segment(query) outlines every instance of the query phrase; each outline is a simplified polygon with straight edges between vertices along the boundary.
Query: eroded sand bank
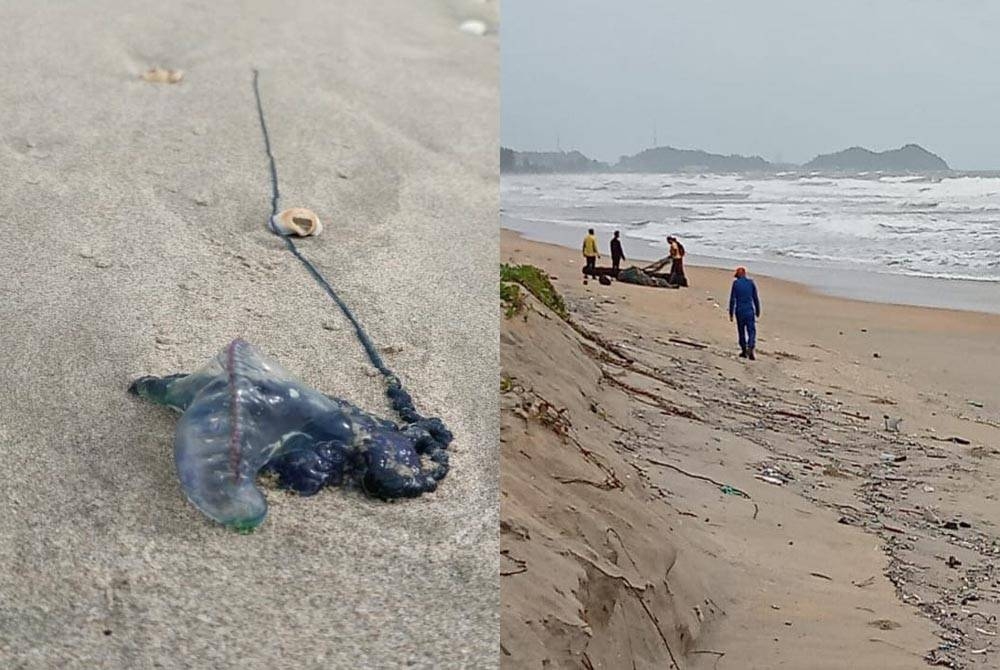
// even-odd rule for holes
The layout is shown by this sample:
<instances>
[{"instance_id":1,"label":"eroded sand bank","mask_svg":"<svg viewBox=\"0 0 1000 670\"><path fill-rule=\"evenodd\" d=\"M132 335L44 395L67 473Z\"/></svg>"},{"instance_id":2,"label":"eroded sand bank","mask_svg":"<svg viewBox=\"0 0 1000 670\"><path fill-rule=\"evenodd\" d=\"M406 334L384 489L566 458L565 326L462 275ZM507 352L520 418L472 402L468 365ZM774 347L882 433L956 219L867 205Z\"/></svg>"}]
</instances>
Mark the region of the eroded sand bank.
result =
<instances>
[{"instance_id":1,"label":"eroded sand bank","mask_svg":"<svg viewBox=\"0 0 1000 670\"><path fill-rule=\"evenodd\" d=\"M502 464L501 509L503 661L512 669L549 658L558 663L613 667L670 667L671 657L683 668L776 668L921 667L929 657L987 668L995 661L994 618L1000 611L993 571L1000 534L995 526L1000 400L994 380L1000 368L1000 318L991 315L861 303L817 295L797 285L758 276L763 306L757 362L741 361L725 311L730 273L689 267L690 289L672 290L581 282L579 257L573 250L528 241L503 231L501 261L534 264L550 272L585 337L536 305L502 324ZM886 430L883 415L902 420L899 433ZM722 491L715 481L748 493L750 498ZM775 486L757 475L783 480Z\"/></svg>"}]
</instances>

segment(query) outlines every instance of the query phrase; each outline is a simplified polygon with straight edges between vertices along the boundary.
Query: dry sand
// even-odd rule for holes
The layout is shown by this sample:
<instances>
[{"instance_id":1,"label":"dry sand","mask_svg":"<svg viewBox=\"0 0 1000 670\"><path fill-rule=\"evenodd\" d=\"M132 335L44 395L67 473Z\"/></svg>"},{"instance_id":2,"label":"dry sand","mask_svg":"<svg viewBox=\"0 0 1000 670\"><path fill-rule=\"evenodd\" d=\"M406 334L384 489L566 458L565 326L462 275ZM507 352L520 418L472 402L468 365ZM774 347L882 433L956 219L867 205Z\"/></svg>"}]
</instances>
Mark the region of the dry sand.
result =
<instances>
[{"instance_id":1,"label":"dry sand","mask_svg":"<svg viewBox=\"0 0 1000 670\"><path fill-rule=\"evenodd\" d=\"M924 668L925 657L958 667L994 667L998 660L1000 528L996 527L1000 445L1000 316L873 304L820 296L793 284L757 276L763 303L758 362L741 361L725 311L730 273L689 267L690 289L674 290L582 282L576 251L529 241L503 230L501 259L540 266L552 274L584 336L537 305L502 324L501 481L502 663L509 667L562 667L805 668ZM751 496L727 495L701 476L740 489ZM883 413L903 420L899 433L884 430ZM778 486L757 478L767 467L786 481ZM906 459L886 464L883 453ZM670 339L703 344L699 349Z\"/></svg>"},{"instance_id":2,"label":"dry sand","mask_svg":"<svg viewBox=\"0 0 1000 670\"><path fill-rule=\"evenodd\" d=\"M486 667L496 663L498 617L497 552L497 232L498 40L460 33L459 23L470 16L497 19L495 3L336 2L86 3L7 2L0 9L4 35L0 89L0 268L0 431L5 477L0 504L0 668ZM450 475L434 495L389 505L336 489L305 499L273 491L269 518L257 533L241 537L207 521L181 496L170 447L177 417L125 394L132 377L194 369L238 335L250 340L312 386L386 413L382 387L342 315L265 225L269 209L268 173L250 81L257 67L286 204L312 207L327 225L323 235L300 244L356 311L425 414L441 416L456 434ZM185 71L178 84L147 83L139 73L156 66Z\"/></svg>"}]
</instances>

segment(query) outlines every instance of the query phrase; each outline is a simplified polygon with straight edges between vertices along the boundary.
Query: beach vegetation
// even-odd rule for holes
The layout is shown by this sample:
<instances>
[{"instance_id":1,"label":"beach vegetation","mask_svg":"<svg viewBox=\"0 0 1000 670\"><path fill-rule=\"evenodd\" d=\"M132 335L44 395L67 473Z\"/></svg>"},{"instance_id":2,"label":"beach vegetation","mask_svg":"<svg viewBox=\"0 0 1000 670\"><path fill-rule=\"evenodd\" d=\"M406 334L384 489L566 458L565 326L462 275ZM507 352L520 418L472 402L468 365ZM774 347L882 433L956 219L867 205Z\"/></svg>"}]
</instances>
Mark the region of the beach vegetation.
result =
<instances>
[{"instance_id":1,"label":"beach vegetation","mask_svg":"<svg viewBox=\"0 0 1000 670\"><path fill-rule=\"evenodd\" d=\"M501 264L501 300L509 318L520 311L523 307L523 298L517 290L515 300L520 300L520 305L513 302L505 302L505 286L510 286L516 289L521 286L561 318L567 320L569 315L566 305L562 297L553 286L547 273L539 268L531 265L519 265ZM513 295L508 289L507 296ZM510 305L515 305L512 312Z\"/></svg>"},{"instance_id":2,"label":"beach vegetation","mask_svg":"<svg viewBox=\"0 0 1000 670\"><path fill-rule=\"evenodd\" d=\"M522 311L524 306L524 300L518 285L513 283L508 283L501 281L500 290L501 305L504 311L505 317L509 319Z\"/></svg>"}]
</instances>

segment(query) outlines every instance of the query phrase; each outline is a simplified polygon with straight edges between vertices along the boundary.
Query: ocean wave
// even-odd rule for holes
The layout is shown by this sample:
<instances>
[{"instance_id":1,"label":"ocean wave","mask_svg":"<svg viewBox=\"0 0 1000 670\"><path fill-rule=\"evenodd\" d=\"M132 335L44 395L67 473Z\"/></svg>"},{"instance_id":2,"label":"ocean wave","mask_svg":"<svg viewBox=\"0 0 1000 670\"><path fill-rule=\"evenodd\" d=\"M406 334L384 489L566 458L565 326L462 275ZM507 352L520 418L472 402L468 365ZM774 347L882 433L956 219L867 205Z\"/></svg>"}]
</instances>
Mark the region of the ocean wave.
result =
<instances>
[{"instance_id":1,"label":"ocean wave","mask_svg":"<svg viewBox=\"0 0 1000 670\"><path fill-rule=\"evenodd\" d=\"M1000 283L1000 277L989 277L977 275L971 275L943 272L929 272L908 270L900 273L882 273L885 274L898 274L904 276L946 280L965 281L983 283Z\"/></svg>"},{"instance_id":2,"label":"ocean wave","mask_svg":"<svg viewBox=\"0 0 1000 670\"><path fill-rule=\"evenodd\" d=\"M914 183L924 183L934 181L940 181L941 178L928 175L887 175L879 177L878 181L885 183L897 183L901 184Z\"/></svg>"},{"instance_id":3,"label":"ocean wave","mask_svg":"<svg viewBox=\"0 0 1000 670\"><path fill-rule=\"evenodd\" d=\"M699 256L768 260L838 271L851 269L928 278L1000 283L1000 176L966 176L935 179L918 175L838 175L790 173L787 178L708 175L663 183L663 176L623 176L609 194L582 192L609 190L595 187L606 180L588 176L532 177L532 181L507 178L501 187L504 215L525 218L520 227L540 230L571 225L568 237L592 225L604 234L618 226L629 239L649 241L651 250L663 248L663 237L672 233L689 242L688 251Z\"/></svg>"},{"instance_id":4,"label":"ocean wave","mask_svg":"<svg viewBox=\"0 0 1000 670\"><path fill-rule=\"evenodd\" d=\"M876 260L871 258L861 258L856 254L845 254L839 255L819 253L805 250L785 249L778 249L772 250L764 249L765 253L769 253L780 257L811 261L819 261L824 263L837 264L847 264L857 266L865 266L876 267L881 264Z\"/></svg>"},{"instance_id":5,"label":"ocean wave","mask_svg":"<svg viewBox=\"0 0 1000 670\"><path fill-rule=\"evenodd\" d=\"M727 191L713 192L693 191L691 192L683 192L669 195L662 199L677 200L703 200L708 201L731 200L746 200L752 195L748 192L725 192Z\"/></svg>"},{"instance_id":6,"label":"ocean wave","mask_svg":"<svg viewBox=\"0 0 1000 670\"><path fill-rule=\"evenodd\" d=\"M746 217L734 216L730 217L722 216L713 216L709 215L701 216L696 215L694 216L683 216L679 218L683 222L717 221L738 222L746 222L754 220L750 217Z\"/></svg>"},{"instance_id":7,"label":"ocean wave","mask_svg":"<svg viewBox=\"0 0 1000 670\"><path fill-rule=\"evenodd\" d=\"M672 196L666 195L651 195L629 194L614 196L613 199L617 201L664 201L673 199Z\"/></svg>"},{"instance_id":8,"label":"ocean wave","mask_svg":"<svg viewBox=\"0 0 1000 670\"><path fill-rule=\"evenodd\" d=\"M546 217L518 215L510 217L528 223L553 224L567 226L572 226L581 228L597 226L612 226L619 225L611 222L592 221L576 219L565 219Z\"/></svg>"},{"instance_id":9,"label":"ocean wave","mask_svg":"<svg viewBox=\"0 0 1000 670\"><path fill-rule=\"evenodd\" d=\"M947 231L937 228L926 226L918 226L902 224L877 223L876 227L883 230L889 231L895 234L904 235L929 234L940 234Z\"/></svg>"}]
</instances>

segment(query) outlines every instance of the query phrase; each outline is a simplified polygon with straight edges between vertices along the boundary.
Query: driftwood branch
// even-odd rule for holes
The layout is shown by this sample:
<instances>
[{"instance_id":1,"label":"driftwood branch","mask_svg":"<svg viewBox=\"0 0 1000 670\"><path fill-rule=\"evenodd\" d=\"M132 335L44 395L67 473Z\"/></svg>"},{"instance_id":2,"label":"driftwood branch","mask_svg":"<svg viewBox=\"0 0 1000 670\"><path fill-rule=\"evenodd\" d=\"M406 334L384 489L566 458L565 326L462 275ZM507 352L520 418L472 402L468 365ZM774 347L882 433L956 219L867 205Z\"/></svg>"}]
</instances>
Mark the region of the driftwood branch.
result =
<instances>
[{"instance_id":1,"label":"driftwood branch","mask_svg":"<svg viewBox=\"0 0 1000 670\"><path fill-rule=\"evenodd\" d=\"M728 487L732 489L748 499L750 499L750 495L729 485L725 484L706 476L695 473L689 472L679 467L672 464L647 457L645 460L651 463L674 470L688 477L714 484L721 489Z\"/></svg>"},{"instance_id":2,"label":"driftwood branch","mask_svg":"<svg viewBox=\"0 0 1000 670\"><path fill-rule=\"evenodd\" d=\"M523 573L527 571L527 565L525 560L519 559L509 555L508 550L503 550L501 553L501 557L506 558L517 565L516 569L508 571L500 570L500 576L510 576Z\"/></svg>"},{"instance_id":3,"label":"driftwood branch","mask_svg":"<svg viewBox=\"0 0 1000 670\"><path fill-rule=\"evenodd\" d=\"M577 558L584 561L609 578L614 579L622 583L636 598L644 610L666 649L672 663L672 668L680 669L681 667L673 653L672 649L657 620L642 597L647 587L639 587L633 584L623 575L612 574L596 562L572 549L567 550Z\"/></svg>"},{"instance_id":4,"label":"driftwood branch","mask_svg":"<svg viewBox=\"0 0 1000 670\"><path fill-rule=\"evenodd\" d=\"M686 418L697 421L703 421L700 417L691 410L677 407L668 403L659 396L653 393L633 386L616 378L605 371L603 374L605 378L617 386L632 394L642 396L653 401L653 404L670 414Z\"/></svg>"},{"instance_id":5,"label":"driftwood branch","mask_svg":"<svg viewBox=\"0 0 1000 670\"><path fill-rule=\"evenodd\" d=\"M605 474L605 482L610 484L610 488L621 489L625 489L624 485L617 476L614 468L601 462L593 451L584 447L580 441L570 434L567 433L567 438L576 446L583 456L585 460L592 464Z\"/></svg>"},{"instance_id":6,"label":"driftwood branch","mask_svg":"<svg viewBox=\"0 0 1000 670\"><path fill-rule=\"evenodd\" d=\"M707 349L709 345L702 343L694 341L676 337L669 337L668 341L675 344L686 346L698 349L700 350Z\"/></svg>"},{"instance_id":7,"label":"driftwood branch","mask_svg":"<svg viewBox=\"0 0 1000 670\"><path fill-rule=\"evenodd\" d=\"M574 478L562 477L557 475L553 475L554 479L559 482L565 484L578 483L588 485L601 490L612 490L622 488L622 485L620 481L612 481L606 478L602 483L580 478Z\"/></svg>"},{"instance_id":8,"label":"driftwood branch","mask_svg":"<svg viewBox=\"0 0 1000 670\"><path fill-rule=\"evenodd\" d=\"M798 419L811 423L811 419L809 417L799 413L793 412L786 410L776 409L771 412L777 415L785 416Z\"/></svg>"}]
</instances>

